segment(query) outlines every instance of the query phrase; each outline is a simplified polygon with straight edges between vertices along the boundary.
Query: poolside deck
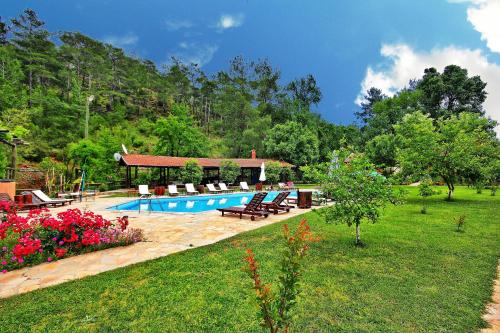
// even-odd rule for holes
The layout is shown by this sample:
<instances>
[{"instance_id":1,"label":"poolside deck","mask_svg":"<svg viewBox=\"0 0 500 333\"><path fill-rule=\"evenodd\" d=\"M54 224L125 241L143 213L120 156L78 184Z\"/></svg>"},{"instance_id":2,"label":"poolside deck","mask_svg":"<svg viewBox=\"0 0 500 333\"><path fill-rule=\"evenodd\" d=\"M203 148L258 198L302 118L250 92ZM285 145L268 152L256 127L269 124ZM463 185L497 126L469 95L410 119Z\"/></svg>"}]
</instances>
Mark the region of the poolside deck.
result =
<instances>
[{"instance_id":1,"label":"poolside deck","mask_svg":"<svg viewBox=\"0 0 500 333\"><path fill-rule=\"evenodd\" d=\"M214 243L241 233L274 223L308 212L308 209L294 209L289 213L270 216L266 219L259 219L252 221L247 217L240 220L239 217L226 216L222 217L218 211L211 211L199 213L156 213L128 211L122 213L114 211L107 210L108 207L129 201L135 198L115 198L97 197L95 201L91 199L68 206L50 209L55 213L71 208L89 209L107 218L112 219L122 215L128 215L130 220L130 228L139 228L143 230L147 241L138 243L128 246L109 249L67 258L61 260L32 267L21 269L4 274L0 274L0 299L73 280L137 263L161 257L184 250Z\"/></svg>"}]
</instances>

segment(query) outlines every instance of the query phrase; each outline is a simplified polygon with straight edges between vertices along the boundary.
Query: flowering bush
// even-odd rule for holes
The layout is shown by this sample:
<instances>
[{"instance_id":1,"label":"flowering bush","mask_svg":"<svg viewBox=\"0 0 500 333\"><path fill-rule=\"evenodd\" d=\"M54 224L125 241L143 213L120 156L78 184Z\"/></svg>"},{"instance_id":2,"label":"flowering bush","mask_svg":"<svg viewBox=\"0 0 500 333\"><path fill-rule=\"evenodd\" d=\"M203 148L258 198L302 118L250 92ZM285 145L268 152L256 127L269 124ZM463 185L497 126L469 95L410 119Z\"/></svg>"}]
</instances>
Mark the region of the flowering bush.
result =
<instances>
[{"instance_id":1,"label":"flowering bush","mask_svg":"<svg viewBox=\"0 0 500 333\"><path fill-rule=\"evenodd\" d=\"M18 215L15 209L6 202L1 202L0 207L1 216L0 223L0 271L5 272L15 269L77 254L117 246L131 244L143 240L142 230L136 229L128 229L128 217L120 217L113 221L108 220L90 211L81 211L77 209L70 209L52 216L47 209L33 209L24 217Z\"/></svg>"},{"instance_id":2,"label":"flowering bush","mask_svg":"<svg viewBox=\"0 0 500 333\"><path fill-rule=\"evenodd\" d=\"M262 321L261 325L266 328L272 333L283 332L288 332L291 320L290 311L295 303L295 300L299 293L298 284L301 271L301 261L306 254L309 247L308 243L319 240L312 235L309 225L306 220L302 220L296 230L292 235L286 223L283 227L283 234L286 246L282 256L281 269L282 274L279 278L279 288L278 292L273 292L271 284L266 284L262 281L258 271L259 267L258 263L251 249L247 249L246 264L244 269L253 281L253 289L255 290L260 309L259 316Z\"/></svg>"}]
</instances>

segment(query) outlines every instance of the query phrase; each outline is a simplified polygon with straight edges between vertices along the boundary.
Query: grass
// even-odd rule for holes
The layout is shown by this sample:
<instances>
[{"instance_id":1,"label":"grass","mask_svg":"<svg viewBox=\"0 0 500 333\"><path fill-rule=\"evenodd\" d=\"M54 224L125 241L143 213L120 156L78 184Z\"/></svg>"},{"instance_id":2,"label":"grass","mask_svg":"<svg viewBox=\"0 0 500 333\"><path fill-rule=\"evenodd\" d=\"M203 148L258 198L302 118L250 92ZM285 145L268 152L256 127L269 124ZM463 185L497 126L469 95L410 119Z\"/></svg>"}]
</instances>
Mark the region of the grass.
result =
<instances>
[{"instance_id":1,"label":"grass","mask_svg":"<svg viewBox=\"0 0 500 333\"><path fill-rule=\"evenodd\" d=\"M428 198L428 214L420 214L421 202L416 195L417 188L409 188L410 196L406 205L388 208L377 225L362 225L361 236L367 247L357 248L353 246L354 230L343 225L326 225L314 212L303 215L322 240L312 245L302 280L302 293L295 308L292 332L473 332L486 325L481 318L486 303L490 300L500 248L500 228L497 214L499 199L486 193L479 195L472 189L458 188L453 202L446 202L443 195ZM256 303L249 278L242 272L244 249L251 247L262 264L263 278L268 282L278 271L282 222L245 233L219 243L79 280L21 295L0 301L0 325L2 332L51 332L110 332L114 331L183 332L259 332ZM466 215L465 232L456 232L455 218L462 214ZM299 217L286 221L295 227Z\"/></svg>"}]
</instances>

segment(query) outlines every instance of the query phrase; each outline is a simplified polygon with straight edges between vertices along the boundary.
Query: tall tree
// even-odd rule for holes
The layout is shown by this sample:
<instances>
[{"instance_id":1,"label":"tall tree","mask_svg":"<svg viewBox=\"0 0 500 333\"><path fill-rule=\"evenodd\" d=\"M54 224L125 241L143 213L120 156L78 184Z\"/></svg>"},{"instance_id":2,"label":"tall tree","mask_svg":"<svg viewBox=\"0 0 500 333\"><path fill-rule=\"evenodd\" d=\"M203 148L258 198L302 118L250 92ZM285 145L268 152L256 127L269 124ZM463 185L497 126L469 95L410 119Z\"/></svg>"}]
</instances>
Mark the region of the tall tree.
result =
<instances>
[{"instance_id":1,"label":"tall tree","mask_svg":"<svg viewBox=\"0 0 500 333\"><path fill-rule=\"evenodd\" d=\"M435 119L441 116L449 117L465 111L477 113L483 116L484 112L482 105L486 99L487 94L485 90L486 85L479 76L468 77L468 70L456 65L450 65L445 67L443 73L439 73L435 68L429 68L424 71L424 76L417 86L422 92L422 102L425 108L431 115Z\"/></svg>"},{"instance_id":2,"label":"tall tree","mask_svg":"<svg viewBox=\"0 0 500 333\"><path fill-rule=\"evenodd\" d=\"M11 20L13 28L13 33L14 37L13 42L16 47L27 73L28 79L28 90L29 98L28 102L31 107L32 103L32 96L35 82L44 83L48 80L54 78L54 68L58 66L54 56L55 46L49 39L50 33L43 28L45 23L39 19L35 11L27 8L20 17Z\"/></svg>"},{"instance_id":3,"label":"tall tree","mask_svg":"<svg viewBox=\"0 0 500 333\"><path fill-rule=\"evenodd\" d=\"M299 101L302 107L309 109L312 104L317 104L321 101L322 95L320 88L317 86L315 78L310 74L305 77L294 80L287 85L287 89L290 93L293 98Z\"/></svg>"},{"instance_id":4,"label":"tall tree","mask_svg":"<svg viewBox=\"0 0 500 333\"><path fill-rule=\"evenodd\" d=\"M361 107L361 111L355 113L356 117L360 120L365 124L373 117L373 108L374 104L383 100L387 97L381 90L375 87L371 87L371 88L367 90L366 94L364 95L364 99L360 106Z\"/></svg>"}]
</instances>

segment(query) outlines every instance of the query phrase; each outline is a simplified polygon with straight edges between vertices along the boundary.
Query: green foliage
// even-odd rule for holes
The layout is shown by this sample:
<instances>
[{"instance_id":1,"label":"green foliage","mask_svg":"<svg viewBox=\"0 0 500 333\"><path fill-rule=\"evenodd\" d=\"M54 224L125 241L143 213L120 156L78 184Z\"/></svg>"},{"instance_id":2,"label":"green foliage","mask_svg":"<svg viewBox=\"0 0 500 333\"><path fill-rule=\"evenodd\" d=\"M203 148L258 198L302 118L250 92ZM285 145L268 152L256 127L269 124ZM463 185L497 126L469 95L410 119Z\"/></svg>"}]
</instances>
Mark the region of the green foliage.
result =
<instances>
[{"instance_id":1,"label":"green foliage","mask_svg":"<svg viewBox=\"0 0 500 333\"><path fill-rule=\"evenodd\" d=\"M283 166L282 168L281 163L274 161L272 161L265 164L265 170L266 178L269 183L274 184L279 182L281 177Z\"/></svg>"},{"instance_id":2,"label":"green foliage","mask_svg":"<svg viewBox=\"0 0 500 333\"><path fill-rule=\"evenodd\" d=\"M328 174L330 166L330 163L323 162L325 163L321 163L301 166L300 170L302 174L302 180L307 183L317 184L323 182L326 178Z\"/></svg>"},{"instance_id":3,"label":"green foliage","mask_svg":"<svg viewBox=\"0 0 500 333\"><path fill-rule=\"evenodd\" d=\"M336 152L340 162L333 166L321 188L323 192L331 194L336 204L327 207L318 212L325 217L327 222L342 223L356 226L356 245L362 245L360 237L360 224L364 221L368 221L372 223L376 223L380 216L381 211L388 203L397 204L402 203L402 193L394 191L386 178L378 174L374 171L374 167L365 156L353 153L346 148ZM342 161L349 161L345 163Z\"/></svg>"},{"instance_id":4,"label":"green foliage","mask_svg":"<svg viewBox=\"0 0 500 333\"><path fill-rule=\"evenodd\" d=\"M396 140L394 135L383 134L375 137L371 140L367 142L365 149L365 153L372 163L381 168L392 167L396 165Z\"/></svg>"},{"instance_id":5,"label":"green foliage","mask_svg":"<svg viewBox=\"0 0 500 333\"><path fill-rule=\"evenodd\" d=\"M188 106L175 104L172 109L172 114L165 118L160 118L156 123L155 133L159 138L155 153L172 156L195 156L202 157L206 156L210 153L208 148L207 139L201 131L195 125L193 120L188 114Z\"/></svg>"},{"instance_id":6,"label":"green foliage","mask_svg":"<svg viewBox=\"0 0 500 333\"><path fill-rule=\"evenodd\" d=\"M6 171L7 167L9 164L5 150L5 146L4 148L3 145L0 145L0 179L6 177Z\"/></svg>"},{"instance_id":7,"label":"green foliage","mask_svg":"<svg viewBox=\"0 0 500 333\"><path fill-rule=\"evenodd\" d=\"M181 180L185 183L192 183L196 185L200 183L203 177L203 170L196 160L192 159L193 160L188 160L183 168L181 168L180 174Z\"/></svg>"},{"instance_id":8,"label":"green foliage","mask_svg":"<svg viewBox=\"0 0 500 333\"><path fill-rule=\"evenodd\" d=\"M432 186L433 184L432 179L429 177L424 177L420 182L418 189L419 191L419 195L423 198L424 202L422 205L421 213L425 215L427 211L427 207L425 203L425 199L438 193L438 192L434 190Z\"/></svg>"},{"instance_id":9,"label":"green foliage","mask_svg":"<svg viewBox=\"0 0 500 333\"><path fill-rule=\"evenodd\" d=\"M220 166L220 178L225 182L231 184L235 182L237 178L241 173L241 171L239 165L235 162L231 160L222 160Z\"/></svg>"},{"instance_id":10,"label":"green foliage","mask_svg":"<svg viewBox=\"0 0 500 333\"><path fill-rule=\"evenodd\" d=\"M299 123L290 121L284 124L279 124L273 127L265 142L266 151L269 155L291 163L297 166L306 165L316 161L319 156L319 144L317 136L310 130L300 125Z\"/></svg>"},{"instance_id":11,"label":"green foliage","mask_svg":"<svg viewBox=\"0 0 500 333\"><path fill-rule=\"evenodd\" d=\"M440 119L435 126L431 118L419 112L415 113L405 116L402 122L395 126L399 148L397 155L397 159L402 169L403 173L415 177L427 174L434 174L442 177L448 187L448 198L450 200L458 177L474 176L480 178L485 166L494 162L498 155L498 143L493 130L494 122L473 113L462 113L456 116L454 115L446 119Z\"/></svg>"}]
</instances>

